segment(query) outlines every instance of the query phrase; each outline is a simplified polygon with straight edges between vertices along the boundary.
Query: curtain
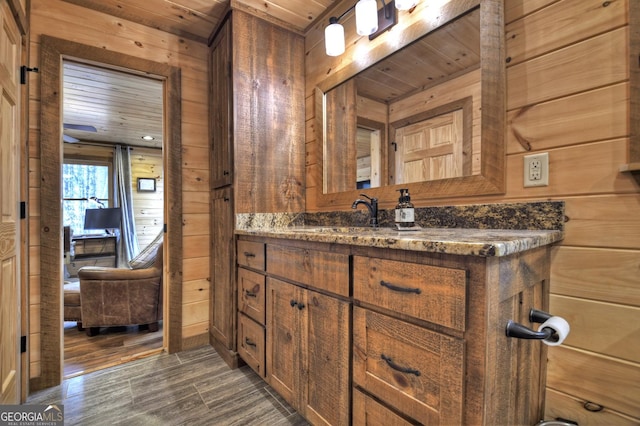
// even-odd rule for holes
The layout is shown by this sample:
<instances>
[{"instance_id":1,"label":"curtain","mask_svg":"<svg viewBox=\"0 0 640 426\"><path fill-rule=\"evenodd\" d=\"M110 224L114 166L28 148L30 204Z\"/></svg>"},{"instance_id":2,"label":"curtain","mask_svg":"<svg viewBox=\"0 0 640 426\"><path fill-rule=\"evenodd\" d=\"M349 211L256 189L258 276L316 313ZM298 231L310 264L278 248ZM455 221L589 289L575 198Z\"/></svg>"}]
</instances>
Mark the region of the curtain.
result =
<instances>
[{"instance_id":1,"label":"curtain","mask_svg":"<svg viewBox=\"0 0 640 426\"><path fill-rule=\"evenodd\" d=\"M116 200L122 212L122 226L119 245L119 265L127 265L129 261L137 255L139 251L139 247L135 225L132 200L132 184L130 154L131 148L118 145L115 148L114 157L116 180Z\"/></svg>"}]
</instances>

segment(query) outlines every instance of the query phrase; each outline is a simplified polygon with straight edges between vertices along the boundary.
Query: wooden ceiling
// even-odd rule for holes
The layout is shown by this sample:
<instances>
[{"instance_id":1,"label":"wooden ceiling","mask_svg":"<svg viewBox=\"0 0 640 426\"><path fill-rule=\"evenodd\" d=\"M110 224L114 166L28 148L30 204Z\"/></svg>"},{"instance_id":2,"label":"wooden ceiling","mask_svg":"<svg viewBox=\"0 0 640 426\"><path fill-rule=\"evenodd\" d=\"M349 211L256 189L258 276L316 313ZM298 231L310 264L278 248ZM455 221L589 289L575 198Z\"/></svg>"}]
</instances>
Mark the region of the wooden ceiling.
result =
<instances>
[{"instance_id":1,"label":"wooden ceiling","mask_svg":"<svg viewBox=\"0 0 640 426\"><path fill-rule=\"evenodd\" d=\"M337 3L337 0L64 0L71 3L154 28L189 39L205 43L213 31L219 24L230 7L241 9L250 10L259 16L262 15L280 23L284 26L303 34L327 9Z\"/></svg>"},{"instance_id":2,"label":"wooden ceiling","mask_svg":"<svg viewBox=\"0 0 640 426\"><path fill-rule=\"evenodd\" d=\"M81 141L113 143L135 146L144 146L158 148L162 148L163 108L163 82L153 79L123 72L65 60L63 64L63 123L78 126L94 126L97 132L64 129L64 134ZM155 139L147 142L141 138L148 135Z\"/></svg>"}]
</instances>

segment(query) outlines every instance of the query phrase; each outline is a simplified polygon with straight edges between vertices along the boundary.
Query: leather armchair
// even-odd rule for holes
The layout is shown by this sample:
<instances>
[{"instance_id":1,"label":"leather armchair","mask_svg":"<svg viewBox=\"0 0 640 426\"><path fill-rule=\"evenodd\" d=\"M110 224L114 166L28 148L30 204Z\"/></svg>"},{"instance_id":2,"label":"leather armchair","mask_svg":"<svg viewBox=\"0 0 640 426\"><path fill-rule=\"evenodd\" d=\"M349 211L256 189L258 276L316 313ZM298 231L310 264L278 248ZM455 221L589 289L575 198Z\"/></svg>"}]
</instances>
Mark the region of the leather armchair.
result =
<instances>
[{"instance_id":1,"label":"leather armchair","mask_svg":"<svg viewBox=\"0 0 640 426\"><path fill-rule=\"evenodd\" d=\"M161 243L156 253L155 261L151 267L143 269L129 269L85 266L78 271L80 283L80 291L82 318L82 324L86 329L89 336L96 335L100 327L139 325L149 324L149 331L158 331L158 322L163 316L163 287L162 283L163 263L163 248Z\"/></svg>"}]
</instances>

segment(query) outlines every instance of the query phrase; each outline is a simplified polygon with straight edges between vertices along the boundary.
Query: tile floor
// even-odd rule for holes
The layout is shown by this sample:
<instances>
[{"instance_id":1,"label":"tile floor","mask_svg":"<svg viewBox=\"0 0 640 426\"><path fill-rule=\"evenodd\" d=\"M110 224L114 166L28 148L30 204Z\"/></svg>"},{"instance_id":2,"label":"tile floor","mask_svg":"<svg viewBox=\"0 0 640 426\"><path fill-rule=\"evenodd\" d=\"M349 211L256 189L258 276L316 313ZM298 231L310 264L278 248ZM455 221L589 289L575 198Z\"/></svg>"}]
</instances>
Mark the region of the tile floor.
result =
<instances>
[{"instance_id":1,"label":"tile floor","mask_svg":"<svg viewBox=\"0 0 640 426\"><path fill-rule=\"evenodd\" d=\"M247 366L234 370L230 369L211 347L203 347L170 355L165 353L65 380L61 385L32 394L28 399L27 404L60 404L64 405L65 425L243 425L308 425L306 421L299 415L258 376Z\"/></svg>"}]
</instances>

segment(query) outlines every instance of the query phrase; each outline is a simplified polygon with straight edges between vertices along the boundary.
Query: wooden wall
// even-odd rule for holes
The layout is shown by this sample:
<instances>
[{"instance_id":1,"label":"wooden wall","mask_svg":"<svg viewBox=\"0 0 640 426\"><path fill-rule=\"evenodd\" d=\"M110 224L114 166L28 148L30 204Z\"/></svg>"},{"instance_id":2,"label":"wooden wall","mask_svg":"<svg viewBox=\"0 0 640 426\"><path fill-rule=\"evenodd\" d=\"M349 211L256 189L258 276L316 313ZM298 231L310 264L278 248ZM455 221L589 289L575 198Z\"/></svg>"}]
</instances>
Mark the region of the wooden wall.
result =
<instances>
[{"instance_id":1,"label":"wooden wall","mask_svg":"<svg viewBox=\"0 0 640 426\"><path fill-rule=\"evenodd\" d=\"M209 273L209 217L208 186L209 172L208 155L207 46L163 32L57 0L31 0L31 41L29 66L38 68L40 60L40 37L44 34L179 67L181 71L182 90L182 139L183 257L182 326L183 348L206 342L208 325ZM40 140L40 105L39 74L29 73L30 94L29 105L29 234L30 330L30 374L31 378L40 376L40 282L39 259L41 246L39 242L40 222L39 194L40 144L49 142Z\"/></svg>"},{"instance_id":2,"label":"wooden wall","mask_svg":"<svg viewBox=\"0 0 640 426\"><path fill-rule=\"evenodd\" d=\"M628 42L630 0L604 2L600 0L505 0L507 75L507 185L505 196L482 196L446 199L417 206L501 202L523 202L552 199L565 201L567 218L564 241L553 248L551 279L551 312L566 318L572 325L571 334L563 346L549 348L546 402L546 417L572 419L582 424L638 424L640 417L640 290L638 275L640 265L640 184L632 175L619 172L619 167L628 162L629 67ZM314 182L317 151L314 124L315 117L313 88L336 69L349 66L366 41L355 38L346 21L347 51L339 59L325 56L322 34L323 25L314 27L306 34L306 105L307 211L317 210L315 195L322 182ZM533 188L523 188L523 155L548 151L550 160L550 186ZM400 27L407 28L420 17L422 1L414 13L399 12ZM582 406L588 401L605 408L598 412L589 411ZM371 43L378 48L389 36L388 32ZM352 2L341 1L336 7L338 14ZM386 207L392 207L394 200L384 200Z\"/></svg>"},{"instance_id":3,"label":"wooden wall","mask_svg":"<svg viewBox=\"0 0 640 426\"><path fill-rule=\"evenodd\" d=\"M164 180L162 150L156 149L135 147L131 153L132 193L132 198L137 236L140 249L144 249L163 229L164 219ZM138 192L137 187L137 178L151 178L156 179L156 192Z\"/></svg>"}]
</instances>

